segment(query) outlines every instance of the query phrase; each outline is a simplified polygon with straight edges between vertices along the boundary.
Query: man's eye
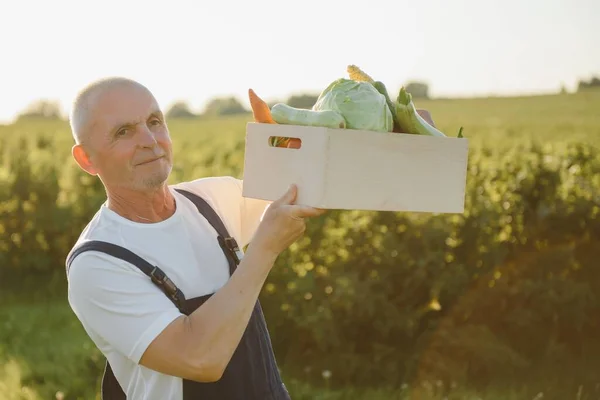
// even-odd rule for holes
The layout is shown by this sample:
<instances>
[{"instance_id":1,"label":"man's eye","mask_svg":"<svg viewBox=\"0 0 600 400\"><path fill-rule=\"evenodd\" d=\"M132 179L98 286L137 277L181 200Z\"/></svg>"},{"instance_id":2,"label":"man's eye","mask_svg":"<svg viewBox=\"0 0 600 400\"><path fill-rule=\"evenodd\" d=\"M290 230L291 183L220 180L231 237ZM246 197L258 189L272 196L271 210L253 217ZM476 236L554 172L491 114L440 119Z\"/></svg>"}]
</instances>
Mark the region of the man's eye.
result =
<instances>
[{"instance_id":1,"label":"man's eye","mask_svg":"<svg viewBox=\"0 0 600 400\"><path fill-rule=\"evenodd\" d=\"M162 122L158 119L155 118L153 119L149 122L153 125L160 125L161 123Z\"/></svg>"},{"instance_id":2,"label":"man's eye","mask_svg":"<svg viewBox=\"0 0 600 400\"><path fill-rule=\"evenodd\" d=\"M117 136L122 136L126 134L127 134L127 130L126 128L122 128L124 129L120 129L117 133Z\"/></svg>"}]
</instances>

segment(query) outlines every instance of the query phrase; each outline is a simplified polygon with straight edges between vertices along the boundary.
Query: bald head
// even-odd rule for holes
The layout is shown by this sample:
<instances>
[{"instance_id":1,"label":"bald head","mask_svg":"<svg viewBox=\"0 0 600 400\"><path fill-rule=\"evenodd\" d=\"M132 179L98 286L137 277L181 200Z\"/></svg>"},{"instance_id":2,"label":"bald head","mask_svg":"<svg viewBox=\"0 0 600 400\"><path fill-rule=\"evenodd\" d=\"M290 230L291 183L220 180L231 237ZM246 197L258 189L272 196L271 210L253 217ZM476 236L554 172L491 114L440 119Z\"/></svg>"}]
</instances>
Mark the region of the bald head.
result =
<instances>
[{"instance_id":1,"label":"bald head","mask_svg":"<svg viewBox=\"0 0 600 400\"><path fill-rule=\"evenodd\" d=\"M80 144L85 141L86 135L94 116L94 112L96 100L104 93L112 89L127 86L131 86L139 88L151 93L146 87L138 82L127 78L119 77L111 77L95 81L83 88L77 95L72 105L70 116L70 124L75 143Z\"/></svg>"},{"instance_id":2,"label":"bald head","mask_svg":"<svg viewBox=\"0 0 600 400\"><path fill-rule=\"evenodd\" d=\"M83 89L76 97L70 113L70 123L76 144L72 148L72 154L79 166L88 173L99 176L108 191L118 188L127 188L133 190L157 189L166 183L172 167L172 147L169 131L160 107L152 93L142 84L127 78L114 77L100 80L92 83Z\"/></svg>"}]
</instances>

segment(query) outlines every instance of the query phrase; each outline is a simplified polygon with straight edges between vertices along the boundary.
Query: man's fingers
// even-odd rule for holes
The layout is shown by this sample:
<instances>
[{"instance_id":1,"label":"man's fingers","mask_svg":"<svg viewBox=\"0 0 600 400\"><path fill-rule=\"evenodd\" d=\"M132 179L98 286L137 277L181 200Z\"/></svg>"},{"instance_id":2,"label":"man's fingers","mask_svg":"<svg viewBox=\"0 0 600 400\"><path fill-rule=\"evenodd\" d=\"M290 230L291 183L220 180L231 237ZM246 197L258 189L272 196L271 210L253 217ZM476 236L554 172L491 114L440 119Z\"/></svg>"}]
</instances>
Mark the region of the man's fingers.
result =
<instances>
[{"instance_id":1,"label":"man's fingers","mask_svg":"<svg viewBox=\"0 0 600 400\"><path fill-rule=\"evenodd\" d=\"M430 112L424 109L418 109L416 110L419 115L432 126L435 127L435 125L432 118Z\"/></svg>"},{"instance_id":2,"label":"man's fingers","mask_svg":"<svg viewBox=\"0 0 600 400\"><path fill-rule=\"evenodd\" d=\"M291 210L291 212L292 216L300 218L309 217L314 217L319 216L325 213L327 211L324 209L317 208L306 206L294 206Z\"/></svg>"},{"instance_id":3,"label":"man's fingers","mask_svg":"<svg viewBox=\"0 0 600 400\"><path fill-rule=\"evenodd\" d=\"M293 218L298 218L321 216L327 210L308 206L298 205L294 204L296 200L298 190L296 185L292 184L284 194L278 199L271 203L271 207L275 206L281 208L289 208L289 212Z\"/></svg>"},{"instance_id":4,"label":"man's fingers","mask_svg":"<svg viewBox=\"0 0 600 400\"><path fill-rule=\"evenodd\" d=\"M293 204L296 198L297 192L297 188L295 184L291 184L293 185L290 185L287 191L278 199L273 202L272 205L279 206L284 205L288 205Z\"/></svg>"}]
</instances>

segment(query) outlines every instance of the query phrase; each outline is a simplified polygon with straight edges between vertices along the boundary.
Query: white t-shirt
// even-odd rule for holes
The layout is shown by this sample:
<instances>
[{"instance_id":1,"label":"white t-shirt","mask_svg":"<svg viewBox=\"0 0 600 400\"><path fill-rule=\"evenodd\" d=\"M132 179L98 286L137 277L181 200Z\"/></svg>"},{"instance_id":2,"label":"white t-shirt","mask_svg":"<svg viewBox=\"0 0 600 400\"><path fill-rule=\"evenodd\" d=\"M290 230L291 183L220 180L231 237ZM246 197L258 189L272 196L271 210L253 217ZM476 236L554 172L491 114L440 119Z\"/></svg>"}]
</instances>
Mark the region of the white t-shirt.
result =
<instances>
[{"instance_id":1,"label":"white t-shirt","mask_svg":"<svg viewBox=\"0 0 600 400\"><path fill-rule=\"evenodd\" d=\"M68 302L89 336L108 360L116 377L129 399L142 400L182 400L182 379L157 372L139 365L140 358L149 345L163 329L182 314L157 286L141 270L126 262L97 251L89 251L78 255L71 265L68 277ZM246 245L254 233L269 202L242 197L242 181L231 177L210 177L170 186L176 201L176 211L171 217L158 223L137 223L120 216L103 205L83 231L77 243L88 240L103 240L125 247L154 265L158 265L182 291L188 299L215 292L225 284L229 277L229 267L216 238L218 234L199 213L194 204L172 188L186 189L204 198L222 219L228 231L242 247Z\"/></svg>"}]
</instances>

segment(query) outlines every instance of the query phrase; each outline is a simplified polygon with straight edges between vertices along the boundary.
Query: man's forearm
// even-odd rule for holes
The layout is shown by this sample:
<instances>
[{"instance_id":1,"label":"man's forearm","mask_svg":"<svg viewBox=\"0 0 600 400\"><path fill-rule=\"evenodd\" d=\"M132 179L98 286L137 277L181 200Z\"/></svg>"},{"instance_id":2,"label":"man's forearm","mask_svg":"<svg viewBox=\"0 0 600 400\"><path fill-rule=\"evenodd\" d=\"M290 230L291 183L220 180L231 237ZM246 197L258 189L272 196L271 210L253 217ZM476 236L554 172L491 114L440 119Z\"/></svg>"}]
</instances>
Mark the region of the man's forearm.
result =
<instances>
[{"instance_id":1,"label":"man's forearm","mask_svg":"<svg viewBox=\"0 0 600 400\"><path fill-rule=\"evenodd\" d=\"M215 369L218 376L222 373L236 349L245 330L260 292L277 256L273 254L263 251L259 248L253 248L251 243L242 260L228 282L187 318L187 323L190 342L188 344L192 357L205 369Z\"/></svg>"}]
</instances>

